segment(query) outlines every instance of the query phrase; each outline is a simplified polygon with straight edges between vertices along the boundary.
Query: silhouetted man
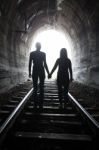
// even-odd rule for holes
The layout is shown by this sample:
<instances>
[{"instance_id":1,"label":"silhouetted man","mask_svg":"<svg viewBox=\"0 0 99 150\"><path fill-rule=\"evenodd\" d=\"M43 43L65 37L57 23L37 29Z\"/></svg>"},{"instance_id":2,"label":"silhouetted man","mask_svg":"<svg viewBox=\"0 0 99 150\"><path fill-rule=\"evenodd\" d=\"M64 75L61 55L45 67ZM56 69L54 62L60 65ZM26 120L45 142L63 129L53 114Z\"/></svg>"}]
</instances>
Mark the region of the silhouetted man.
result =
<instances>
[{"instance_id":1,"label":"silhouetted man","mask_svg":"<svg viewBox=\"0 0 99 150\"><path fill-rule=\"evenodd\" d=\"M44 88L45 72L45 68L49 76L49 72L48 67L46 61L46 55L45 53L40 51L41 47L41 44L37 42L36 45L36 50L30 53L29 64L29 77L32 77L33 81L33 87L34 87L33 91L34 105L37 106L37 96L38 82L38 78L39 80L40 96L39 103L42 108L43 104L44 92ZM31 73L31 67L33 61L33 65L32 76Z\"/></svg>"}]
</instances>

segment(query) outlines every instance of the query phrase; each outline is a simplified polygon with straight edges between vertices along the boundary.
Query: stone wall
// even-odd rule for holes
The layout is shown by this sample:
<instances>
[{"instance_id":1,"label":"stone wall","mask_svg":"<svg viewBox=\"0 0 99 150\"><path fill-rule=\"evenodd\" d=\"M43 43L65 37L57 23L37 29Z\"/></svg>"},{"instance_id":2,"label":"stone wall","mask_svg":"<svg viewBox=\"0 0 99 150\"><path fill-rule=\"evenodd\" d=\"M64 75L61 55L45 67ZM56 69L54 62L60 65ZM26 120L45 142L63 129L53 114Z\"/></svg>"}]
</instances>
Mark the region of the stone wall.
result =
<instances>
[{"instance_id":1,"label":"stone wall","mask_svg":"<svg viewBox=\"0 0 99 150\"><path fill-rule=\"evenodd\" d=\"M13 9L12 12L7 11L9 12L6 14L5 15L2 11L0 17L0 93L4 92L16 85L27 80L28 74L28 62L29 52L27 44L25 40L24 40L19 32L16 32L15 27L13 21L15 16L12 15L14 15ZM4 7L3 4L4 0L2 3L3 10L7 8L7 4L4 3ZM8 5L10 1L11 3L11 0L9 0L8 3Z\"/></svg>"}]
</instances>

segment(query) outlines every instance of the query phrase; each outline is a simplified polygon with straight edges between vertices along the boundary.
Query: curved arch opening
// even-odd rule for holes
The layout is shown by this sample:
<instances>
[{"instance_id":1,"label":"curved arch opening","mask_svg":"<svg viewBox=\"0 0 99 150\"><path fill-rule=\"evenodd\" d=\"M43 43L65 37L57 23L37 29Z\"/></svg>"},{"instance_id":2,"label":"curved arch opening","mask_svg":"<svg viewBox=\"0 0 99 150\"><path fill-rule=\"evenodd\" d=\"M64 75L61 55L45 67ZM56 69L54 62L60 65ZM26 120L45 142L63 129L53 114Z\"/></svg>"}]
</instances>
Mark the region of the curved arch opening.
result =
<instances>
[{"instance_id":1,"label":"curved arch opening","mask_svg":"<svg viewBox=\"0 0 99 150\"><path fill-rule=\"evenodd\" d=\"M68 38L68 36L67 36L63 33L54 29L46 29L48 30L44 30L37 33L33 38L33 40L31 46L31 51L34 51L35 50L35 46L36 42L40 42L41 44L41 51L45 52L46 54L46 58L49 70L50 72L51 70L54 65L57 58L59 57L61 48L66 48L68 53L68 57L71 59L72 58L71 53L71 44ZM53 78L56 78L56 73L54 73L53 76Z\"/></svg>"}]
</instances>

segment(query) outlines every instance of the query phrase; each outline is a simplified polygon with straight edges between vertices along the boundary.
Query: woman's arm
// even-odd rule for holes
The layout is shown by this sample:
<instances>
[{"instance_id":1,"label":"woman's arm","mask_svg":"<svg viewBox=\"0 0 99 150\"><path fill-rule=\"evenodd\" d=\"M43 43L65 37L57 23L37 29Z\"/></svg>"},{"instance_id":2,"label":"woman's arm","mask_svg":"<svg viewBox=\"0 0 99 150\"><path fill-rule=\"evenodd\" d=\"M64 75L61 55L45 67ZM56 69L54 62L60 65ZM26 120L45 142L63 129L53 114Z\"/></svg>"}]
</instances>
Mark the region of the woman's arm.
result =
<instances>
[{"instance_id":1,"label":"woman's arm","mask_svg":"<svg viewBox=\"0 0 99 150\"><path fill-rule=\"evenodd\" d=\"M57 59L53 68L50 74L51 76L53 73L56 69L59 63L59 60Z\"/></svg>"},{"instance_id":2,"label":"woman's arm","mask_svg":"<svg viewBox=\"0 0 99 150\"><path fill-rule=\"evenodd\" d=\"M31 71L32 59L32 54L30 52L29 61L29 77L31 77Z\"/></svg>"},{"instance_id":3,"label":"woman's arm","mask_svg":"<svg viewBox=\"0 0 99 150\"><path fill-rule=\"evenodd\" d=\"M74 80L73 79L72 66L71 60L69 63L69 69L70 77L70 81Z\"/></svg>"}]
</instances>

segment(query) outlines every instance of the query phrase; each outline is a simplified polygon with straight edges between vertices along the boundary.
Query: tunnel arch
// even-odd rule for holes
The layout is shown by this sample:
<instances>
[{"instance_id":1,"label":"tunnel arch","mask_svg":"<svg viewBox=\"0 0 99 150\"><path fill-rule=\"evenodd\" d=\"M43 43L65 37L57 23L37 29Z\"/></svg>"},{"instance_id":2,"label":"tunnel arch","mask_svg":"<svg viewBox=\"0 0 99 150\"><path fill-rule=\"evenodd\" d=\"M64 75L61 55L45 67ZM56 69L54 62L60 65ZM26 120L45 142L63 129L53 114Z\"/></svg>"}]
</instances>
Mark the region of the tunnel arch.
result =
<instances>
[{"instance_id":1,"label":"tunnel arch","mask_svg":"<svg viewBox=\"0 0 99 150\"><path fill-rule=\"evenodd\" d=\"M73 44L71 39L68 33L63 32L63 30L59 27L47 26L46 24L46 29L44 26L40 28L36 31L35 32L31 38L30 51L34 51L35 49L35 44L36 42L40 42L41 44L41 50L45 52L46 54L46 56L47 62L50 72L52 68L55 63L56 59L59 57L60 53L60 49L64 47L67 49L68 55L71 60L72 58L71 52L72 48L72 44ZM52 76L55 78L56 78L56 73Z\"/></svg>"},{"instance_id":2,"label":"tunnel arch","mask_svg":"<svg viewBox=\"0 0 99 150\"><path fill-rule=\"evenodd\" d=\"M98 29L99 23L99 15L98 11L99 7L99 2L96 0L89 0L91 1L81 0L76 1L70 0L55 0L51 1L47 0L40 1L40 0L10 0L6 3L6 0L1 0L0 5L0 80L1 84L0 87L0 92L3 92L14 86L19 83L27 80L28 76L28 62L29 52L32 36L34 36L35 32L41 29L46 29L52 27L63 32L70 41L71 45L72 45L73 63L74 79L85 84L87 84L96 88L99 88L99 81L98 77L99 73L99 41Z\"/></svg>"}]
</instances>

